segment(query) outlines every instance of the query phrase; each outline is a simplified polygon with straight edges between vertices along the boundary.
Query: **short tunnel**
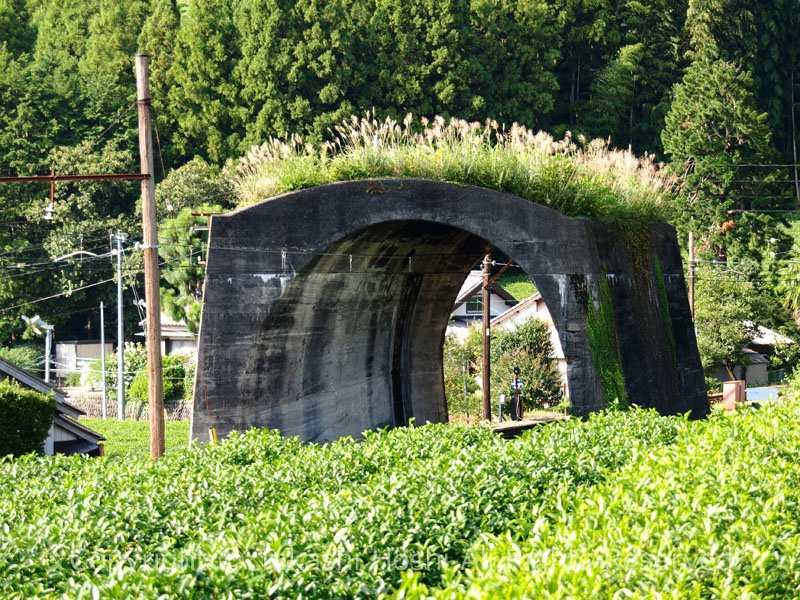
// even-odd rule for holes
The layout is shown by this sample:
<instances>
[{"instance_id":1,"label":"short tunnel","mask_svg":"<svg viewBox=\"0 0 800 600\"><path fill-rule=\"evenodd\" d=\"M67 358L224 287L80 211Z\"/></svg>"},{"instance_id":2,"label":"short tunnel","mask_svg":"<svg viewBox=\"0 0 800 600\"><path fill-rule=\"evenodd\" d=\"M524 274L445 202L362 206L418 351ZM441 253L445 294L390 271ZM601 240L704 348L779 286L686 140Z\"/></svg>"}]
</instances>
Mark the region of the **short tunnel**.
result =
<instances>
[{"instance_id":1,"label":"short tunnel","mask_svg":"<svg viewBox=\"0 0 800 600\"><path fill-rule=\"evenodd\" d=\"M598 304L602 280L610 293L620 358L630 401L668 413L691 411L698 417L709 410L688 304L683 271L674 228L657 224L642 232L641 256L633 257L617 225L569 217L533 202L487 189L416 179L384 179L335 183L290 193L212 218L195 387L192 436L205 442L211 426L221 435L253 426L270 428L311 441L326 441L380 427L447 420L442 373L442 343L454 300L468 271L494 246L513 258L535 283L550 311L565 355L572 410L581 416L603 407L606 401L591 356L587 322L588 304Z\"/></svg>"}]
</instances>

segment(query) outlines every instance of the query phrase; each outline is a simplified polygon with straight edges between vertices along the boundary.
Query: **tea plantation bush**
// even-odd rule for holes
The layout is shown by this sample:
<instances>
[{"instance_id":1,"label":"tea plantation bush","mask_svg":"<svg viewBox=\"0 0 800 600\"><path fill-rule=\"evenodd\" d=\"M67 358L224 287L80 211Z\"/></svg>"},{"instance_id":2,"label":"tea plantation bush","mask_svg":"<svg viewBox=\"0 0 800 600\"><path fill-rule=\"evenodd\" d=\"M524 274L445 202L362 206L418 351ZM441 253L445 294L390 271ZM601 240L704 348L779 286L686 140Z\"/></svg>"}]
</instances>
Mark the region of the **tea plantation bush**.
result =
<instances>
[{"instance_id":1,"label":"tea plantation bush","mask_svg":"<svg viewBox=\"0 0 800 600\"><path fill-rule=\"evenodd\" d=\"M361 443L345 440L321 447L260 430L234 436L221 446L181 451L156 463L140 459L24 458L0 464L0 595L7 597L185 597L189 598L356 597L403 593L408 597L629 597L790 597L798 594L800 491L800 408L786 406L701 422L659 417L648 411L595 415L590 421L544 426L512 441L502 441L485 428L443 425L368 434Z\"/></svg>"}]
</instances>

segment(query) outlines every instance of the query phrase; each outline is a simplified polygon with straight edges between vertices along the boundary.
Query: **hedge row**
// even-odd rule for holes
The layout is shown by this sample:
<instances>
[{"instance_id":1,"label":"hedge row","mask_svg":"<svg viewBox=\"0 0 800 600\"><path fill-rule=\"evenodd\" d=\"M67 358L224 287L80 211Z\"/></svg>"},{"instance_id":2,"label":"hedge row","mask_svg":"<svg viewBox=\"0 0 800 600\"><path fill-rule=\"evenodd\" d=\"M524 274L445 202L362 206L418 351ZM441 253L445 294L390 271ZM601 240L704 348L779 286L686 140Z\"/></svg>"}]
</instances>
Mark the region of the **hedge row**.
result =
<instances>
[{"instance_id":1,"label":"hedge row","mask_svg":"<svg viewBox=\"0 0 800 600\"><path fill-rule=\"evenodd\" d=\"M11 455L18 456L32 452L39 453L43 452L43 445L54 419L56 404L54 396L48 396L20 386L15 383L5 380L0 383L0 457Z\"/></svg>"}]
</instances>

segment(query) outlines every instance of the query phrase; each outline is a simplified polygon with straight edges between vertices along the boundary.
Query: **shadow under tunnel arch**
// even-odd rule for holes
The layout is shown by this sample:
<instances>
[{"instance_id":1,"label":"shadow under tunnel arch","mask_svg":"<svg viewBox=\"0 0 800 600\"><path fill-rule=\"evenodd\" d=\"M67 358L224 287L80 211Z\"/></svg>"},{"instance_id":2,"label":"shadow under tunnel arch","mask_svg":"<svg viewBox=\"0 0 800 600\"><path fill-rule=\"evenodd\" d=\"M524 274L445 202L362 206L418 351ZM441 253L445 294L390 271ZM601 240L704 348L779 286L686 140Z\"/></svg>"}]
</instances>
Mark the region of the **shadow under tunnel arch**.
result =
<instances>
[{"instance_id":1,"label":"shadow under tunnel arch","mask_svg":"<svg viewBox=\"0 0 800 600\"><path fill-rule=\"evenodd\" d=\"M272 425L288 434L299 434L303 439L328 440L378 427L447 421L442 372L442 345L453 303L469 270L493 247L491 243L471 233L443 224L412 220L380 223L353 233L314 257L290 282L264 322L248 357L246 373L274 372L276 376L249 378L239 392L242 396L266 399L262 410L269 413Z\"/></svg>"}]
</instances>

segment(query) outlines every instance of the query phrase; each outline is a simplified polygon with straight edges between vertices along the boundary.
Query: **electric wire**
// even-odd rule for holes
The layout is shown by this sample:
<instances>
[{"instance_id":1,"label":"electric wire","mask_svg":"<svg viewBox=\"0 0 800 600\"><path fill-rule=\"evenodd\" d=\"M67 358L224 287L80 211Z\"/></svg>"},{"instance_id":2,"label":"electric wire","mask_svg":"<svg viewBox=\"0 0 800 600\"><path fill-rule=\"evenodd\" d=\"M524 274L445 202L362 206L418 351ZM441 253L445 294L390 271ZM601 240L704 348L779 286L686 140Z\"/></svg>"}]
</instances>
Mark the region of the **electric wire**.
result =
<instances>
[{"instance_id":1,"label":"electric wire","mask_svg":"<svg viewBox=\"0 0 800 600\"><path fill-rule=\"evenodd\" d=\"M0 308L0 314L8 312L14 309L33 304L35 304L59 297L72 294L76 292L114 281L116 280L116 276L111 278L78 287L45 297L32 300L19 304L13 306ZM177 258L172 261L166 261L159 264L160 267L167 264L170 262L176 262L192 256L192 254ZM141 273L144 271L143 269L136 269L132 272Z\"/></svg>"}]
</instances>

